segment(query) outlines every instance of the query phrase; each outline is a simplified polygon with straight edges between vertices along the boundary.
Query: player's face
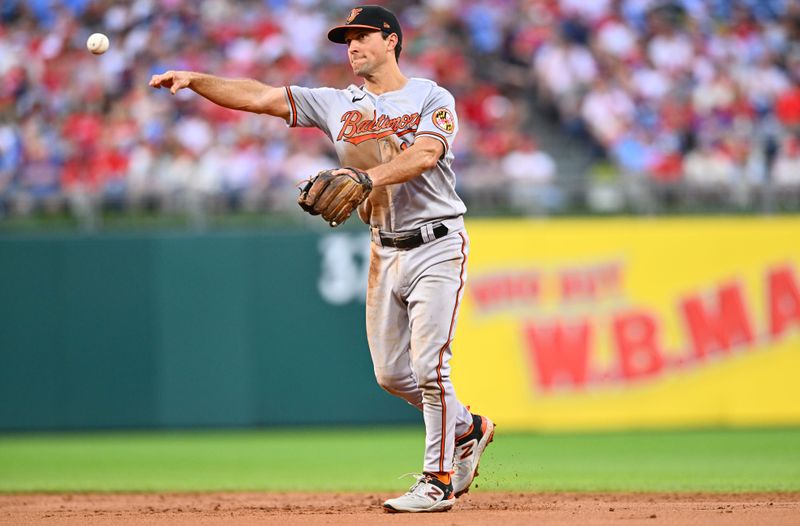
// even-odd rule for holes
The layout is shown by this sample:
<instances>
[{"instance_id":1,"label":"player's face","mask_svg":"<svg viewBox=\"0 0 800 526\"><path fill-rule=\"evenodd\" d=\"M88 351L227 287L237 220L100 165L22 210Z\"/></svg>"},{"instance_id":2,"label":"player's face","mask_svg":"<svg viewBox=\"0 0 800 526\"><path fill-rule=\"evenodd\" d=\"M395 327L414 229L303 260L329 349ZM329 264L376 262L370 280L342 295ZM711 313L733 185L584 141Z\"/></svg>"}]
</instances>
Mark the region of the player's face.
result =
<instances>
[{"instance_id":1,"label":"player's face","mask_svg":"<svg viewBox=\"0 0 800 526\"><path fill-rule=\"evenodd\" d=\"M345 35L345 40L348 46L348 57L352 68L355 75L363 77L372 75L379 67L385 63L387 59L388 41L383 39L380 31L375 31L360 29L350 29Z\"/></svg>"}]
</instances>

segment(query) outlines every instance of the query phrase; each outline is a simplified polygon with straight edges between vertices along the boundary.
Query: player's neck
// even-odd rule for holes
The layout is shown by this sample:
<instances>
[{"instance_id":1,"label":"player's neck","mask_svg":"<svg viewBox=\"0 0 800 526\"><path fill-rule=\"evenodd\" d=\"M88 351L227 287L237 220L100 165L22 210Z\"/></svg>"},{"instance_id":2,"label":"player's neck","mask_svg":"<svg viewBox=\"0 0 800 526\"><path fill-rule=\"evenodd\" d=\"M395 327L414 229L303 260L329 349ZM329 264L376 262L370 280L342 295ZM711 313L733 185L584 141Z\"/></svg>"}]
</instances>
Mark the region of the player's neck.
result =
<instances>
[{"instance_id":1,"label":"player's neck","mask_svg":"<svg viewBox=\"0 0 800 526\"><path fill-rule=\"evenodd\" d=\"M402 89L407 84L408 80L395 63L388 63L382 68L374 73L375 74L364 77L365 83L365 87L371 94L380 95L385 93Z\"/></svg>"}]
</instances>

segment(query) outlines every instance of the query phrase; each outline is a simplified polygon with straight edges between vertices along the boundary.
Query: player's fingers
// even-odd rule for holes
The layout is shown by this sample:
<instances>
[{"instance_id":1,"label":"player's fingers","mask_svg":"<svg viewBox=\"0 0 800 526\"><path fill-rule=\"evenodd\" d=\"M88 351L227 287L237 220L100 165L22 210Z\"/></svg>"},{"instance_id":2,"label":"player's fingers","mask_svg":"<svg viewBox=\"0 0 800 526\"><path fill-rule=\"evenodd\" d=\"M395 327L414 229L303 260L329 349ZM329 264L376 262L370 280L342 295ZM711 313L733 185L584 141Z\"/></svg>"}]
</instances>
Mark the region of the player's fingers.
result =
<instances>
[{"instance_id":1,"label":"player's fingers","mask_svg":"<svg viewBox=\"0 0 800 526\"><path fill-rule=\"evenodd\" d=\"M169 87L172 79L172 71L161 74L152 75L149 85L156 88L165 87Z\"/></svg>"},{"instance_id":2,"label":"player's fingers","mask_svg":"<svg viewBox=\"0 0 800 526\"><path fill-rule=\"evenodd\" d=\"M171 93L174 94L181 89L186 88L190 82L186 79L181 79L179 80L174 80L170 89Z\"/></svg>"}]
</instances>

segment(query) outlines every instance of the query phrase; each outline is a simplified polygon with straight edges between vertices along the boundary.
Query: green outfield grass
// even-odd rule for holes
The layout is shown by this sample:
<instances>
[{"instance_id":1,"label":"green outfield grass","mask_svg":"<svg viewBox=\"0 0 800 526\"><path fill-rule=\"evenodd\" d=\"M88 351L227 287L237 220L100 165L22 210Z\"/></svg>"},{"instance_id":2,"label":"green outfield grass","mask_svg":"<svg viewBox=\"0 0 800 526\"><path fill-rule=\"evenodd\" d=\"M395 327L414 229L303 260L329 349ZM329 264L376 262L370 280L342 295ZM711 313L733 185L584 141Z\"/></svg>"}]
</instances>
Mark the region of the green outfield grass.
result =
<instances>
[{"instance_id":1,"label":"green outfield grass","mask_svg":"<svg viewBox=\"0 0 800 526\"><path fill-rule=\"evenodd\" d=\"M404 473L420 469L423 436L421 429L398 428L388 429L355 428L327 430L295 430L29 434L0 435L0 492L265 490L270 491L396 491L412 483L411 478L397 479ZM478 489L505 491L625 491L800 491L800 429L723 431L649 432L569 435L499 433L483 459Z\"/></svg>"}]
</instances>

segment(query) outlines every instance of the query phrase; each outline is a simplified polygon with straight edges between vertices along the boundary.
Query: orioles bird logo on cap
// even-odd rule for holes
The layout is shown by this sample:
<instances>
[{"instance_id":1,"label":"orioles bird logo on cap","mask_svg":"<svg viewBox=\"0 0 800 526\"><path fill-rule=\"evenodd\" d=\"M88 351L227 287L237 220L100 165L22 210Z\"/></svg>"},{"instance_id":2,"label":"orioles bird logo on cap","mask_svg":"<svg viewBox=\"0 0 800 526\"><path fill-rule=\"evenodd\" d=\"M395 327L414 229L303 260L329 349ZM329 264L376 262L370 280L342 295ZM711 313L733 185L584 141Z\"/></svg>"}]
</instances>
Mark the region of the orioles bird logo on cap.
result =
<instances>
[{"instance_id":1,"label":"orioles bird logo on cap","mask_svg":"<svg viewBox=\"0 0 800 526\"><path fill-rule=\"evenodd\" d=\"M363 9L361 8L356 8L352 9L346 20L346 23L349 24L354 20Z\"/></svg>"}]
</instances>

